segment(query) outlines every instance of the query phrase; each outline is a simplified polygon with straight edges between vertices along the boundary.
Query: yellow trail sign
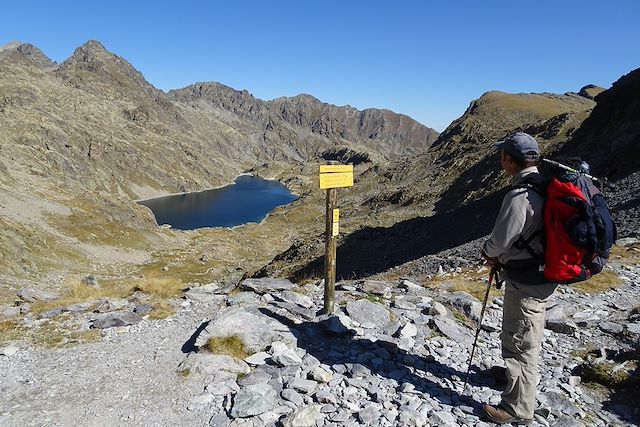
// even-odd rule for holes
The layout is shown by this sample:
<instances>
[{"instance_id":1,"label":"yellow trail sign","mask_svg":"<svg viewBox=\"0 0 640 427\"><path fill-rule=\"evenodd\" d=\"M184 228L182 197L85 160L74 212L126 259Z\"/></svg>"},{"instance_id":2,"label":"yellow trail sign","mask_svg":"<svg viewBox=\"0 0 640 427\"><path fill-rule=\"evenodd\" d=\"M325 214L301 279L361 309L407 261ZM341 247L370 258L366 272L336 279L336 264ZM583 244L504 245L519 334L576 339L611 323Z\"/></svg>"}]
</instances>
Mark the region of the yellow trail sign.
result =
<instances>
[{"instance_id":1,"label":"yellow trail sign","mask_svg":"<svg viewBox=\"0 0 640 427\"><path fill-rule=\"evenodd\" d=\"M320 165L320 173L331 173L348 172L353 173L353 165Z\"/></svg>"},{"instance_id":2,"label":"yellow trail sign","mask_svg":"<svg viewBox=\"0 0 640 427\"><path fill-rule=\"evenodd\" d=\"M353 186L353 173L343 172L337 173L324 173L320 174L320 189L324 189L344 187L348 187Z\"/></svg>"}]
</instances>

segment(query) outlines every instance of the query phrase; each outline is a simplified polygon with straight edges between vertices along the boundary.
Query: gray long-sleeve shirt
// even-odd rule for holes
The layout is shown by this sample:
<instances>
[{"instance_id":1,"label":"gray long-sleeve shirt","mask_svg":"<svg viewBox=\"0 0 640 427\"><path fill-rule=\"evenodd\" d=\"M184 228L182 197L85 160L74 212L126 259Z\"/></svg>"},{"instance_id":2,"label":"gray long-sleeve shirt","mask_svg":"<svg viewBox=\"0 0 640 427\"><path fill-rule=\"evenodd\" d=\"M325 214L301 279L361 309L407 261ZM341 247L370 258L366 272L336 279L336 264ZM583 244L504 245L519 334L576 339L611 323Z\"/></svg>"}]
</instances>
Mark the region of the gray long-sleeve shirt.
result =
<instances>
[{"instance_id":1,"label":"gray long-sleeve shirt","mask_svg":"<svg viewBox=\"0 0 640 427\"><path fill-rule=\"evenodd\" d=\"M533 258L525 248L519 249L514 246L520 236L527 238L543 227L543 214L544 198L534 190L526 188L514 188L507 193L504 198L490 238L485 242L483 250L486 255L493 258L498 258L499 262L503 264L510 260L519 260ZM514 186L523 181L527 175L538 172L537 167L533 166L522 170L512 178L511 184ZM542 254L543 250L540 233L533 240L530 245L536 254Z\"/></svg>"}]
</instances>

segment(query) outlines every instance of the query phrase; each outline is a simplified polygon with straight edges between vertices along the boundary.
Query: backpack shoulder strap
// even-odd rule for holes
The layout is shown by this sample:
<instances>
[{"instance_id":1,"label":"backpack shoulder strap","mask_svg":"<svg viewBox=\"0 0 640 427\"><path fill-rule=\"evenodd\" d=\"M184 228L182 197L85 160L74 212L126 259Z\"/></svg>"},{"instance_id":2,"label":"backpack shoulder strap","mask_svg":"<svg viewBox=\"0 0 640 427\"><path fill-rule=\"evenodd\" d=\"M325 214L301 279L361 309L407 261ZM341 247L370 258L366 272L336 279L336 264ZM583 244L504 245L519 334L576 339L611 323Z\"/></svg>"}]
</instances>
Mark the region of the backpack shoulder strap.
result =
<instances>
[{"instance_id":1,"label":"backpack shoulder strap","mask_svg":"<svg viewBox=\"0 0 640 427\"><path fill-rule=\"evenodd\" d=\"M530 189L537 193L545 199L547 195L547 187L548 183L544 177L538 173L531 173L524 178L521 182L512 186L511 189L521 189L519 188Z\"/></svg>"},{"instance_id":2,"label":"backpack shoulder strap","mask_svg":"<svg viewBox=\"0 0 640 427\"><path fill-rule=\"evenodd\" d=\"M513 186L511 189L528 189L533 191L540 195L541 197L546 198L547 194L547 187L548 183L544 177L538 173L533 173L526 176L524 180ZM542 228L533 232L529 237L525 238L521 235L515 243L514 246L519 249L524 249L535 259L543 257L545 255L536 253L531 246L532 241L544 232Z\"/></svg>"}]
</instances>

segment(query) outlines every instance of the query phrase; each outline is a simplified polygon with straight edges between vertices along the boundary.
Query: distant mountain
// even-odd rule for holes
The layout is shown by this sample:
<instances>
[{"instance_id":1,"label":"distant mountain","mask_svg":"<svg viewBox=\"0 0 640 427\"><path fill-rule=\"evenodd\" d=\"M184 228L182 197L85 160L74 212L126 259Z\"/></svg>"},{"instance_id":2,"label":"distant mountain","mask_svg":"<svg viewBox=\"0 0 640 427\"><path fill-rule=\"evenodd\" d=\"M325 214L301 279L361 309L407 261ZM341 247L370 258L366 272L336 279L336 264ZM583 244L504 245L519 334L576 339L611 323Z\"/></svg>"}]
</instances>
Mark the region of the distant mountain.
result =
<instances>
[{"instance_id":1,"label":"distant mountain","mask_svg":"<svg viewBox=\"0 0 640 427\"><path fill-rule=\"evenodd\" d=\"M107 51L103 45L96 41L91 40L75 50L72 56L61 64L56 74L80 89L101 95L109 95L113 97L126 97L143 94L152 97L161 92L146 81L143 75L124 59Z\"/></svg>"},{"instance_id":2,"label":"distant mountain","mask_svg":"<svg viewBox=\"0 0 640 427\"><path fill-rule=\"evenodd\" d=\"M580 89L578 93L578 95L591 99L595 99L596 96L602 92L606 90L606 89L595 85L589 84Z\"/></svg>"},{"instance_id":3,"label":"distant mountain","mask_svg":"<svg viewBox=\"0 0 640 427\"><path fill-rule=\"evenodd\" d=\"M339 107L325 103L309 95L300 95L290 98L284 97L269 101L263 101L254 97L246 91L238 91L218 83L198 83L182 89L170 91L169 95L173 100L199 108L203 108L203 103L213 107L233 114L233 119L241 122L248 128L252 129L268 142L285 139L298 148L298 154L304 157L314 156L314 150L326 158L327 153L336 152L335 147L350 148L354 153L369 154L373 157L392 158L426 151L437 137L437 131L427 127L408 117L388 110L370 109L362 111L347 106Z\"/></svg>"},{"instance_id":4,"label":"distant mountain","mask_svg":"<svg viewBox=\"0 0 640 427\"><path fill-rule=\"evenodd\" d=\"M524 131L534 135L545 149L565 141L589 114L596 102L573 93L561 95L548 93L536 94L512 94L496 91L491 91L474 100L461 117L453 121L440 135L428 152L411 159L400 159L384 167L383 175L389 177L393 183L367 202L383 206L390 200L409 206L416 203L437 211L453 209L492 192L503 184L504 180L499 167L494 143L517 131Z\"/></svg>"}]
</instances>

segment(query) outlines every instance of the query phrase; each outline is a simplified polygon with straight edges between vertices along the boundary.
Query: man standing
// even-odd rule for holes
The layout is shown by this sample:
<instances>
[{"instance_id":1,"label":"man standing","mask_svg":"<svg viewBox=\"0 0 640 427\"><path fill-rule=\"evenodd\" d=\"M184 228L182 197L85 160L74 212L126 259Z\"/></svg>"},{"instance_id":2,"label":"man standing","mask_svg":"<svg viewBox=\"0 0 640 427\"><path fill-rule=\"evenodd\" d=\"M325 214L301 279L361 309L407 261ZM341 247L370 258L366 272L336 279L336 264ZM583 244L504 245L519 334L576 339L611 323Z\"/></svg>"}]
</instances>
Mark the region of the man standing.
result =
<instances>
[{"instance_id":1,"label":"man standing","mask_svg":"<svg viewBox=\"0 0 640 427\"><path fill-rule=\"evenodd\" d=\"M506 367L506 386L499 406L484 405L484 410L488 418L497 423L528 423L533 419L536 400L536 388L539 376L538 363L543 335L546 304L558 284L546 281L540 267L544 262L542 239L544 196L544 182L536 167L540 154L539 146L533 137L523 132L519 132L499 143L501 167L512 177L512 187L504 198L490 238L485 242L482 254L490 266L502 265L503 269L501 277L506 282L503 309L502 338L502 354Z\"/></svg>"}]
</instances>

